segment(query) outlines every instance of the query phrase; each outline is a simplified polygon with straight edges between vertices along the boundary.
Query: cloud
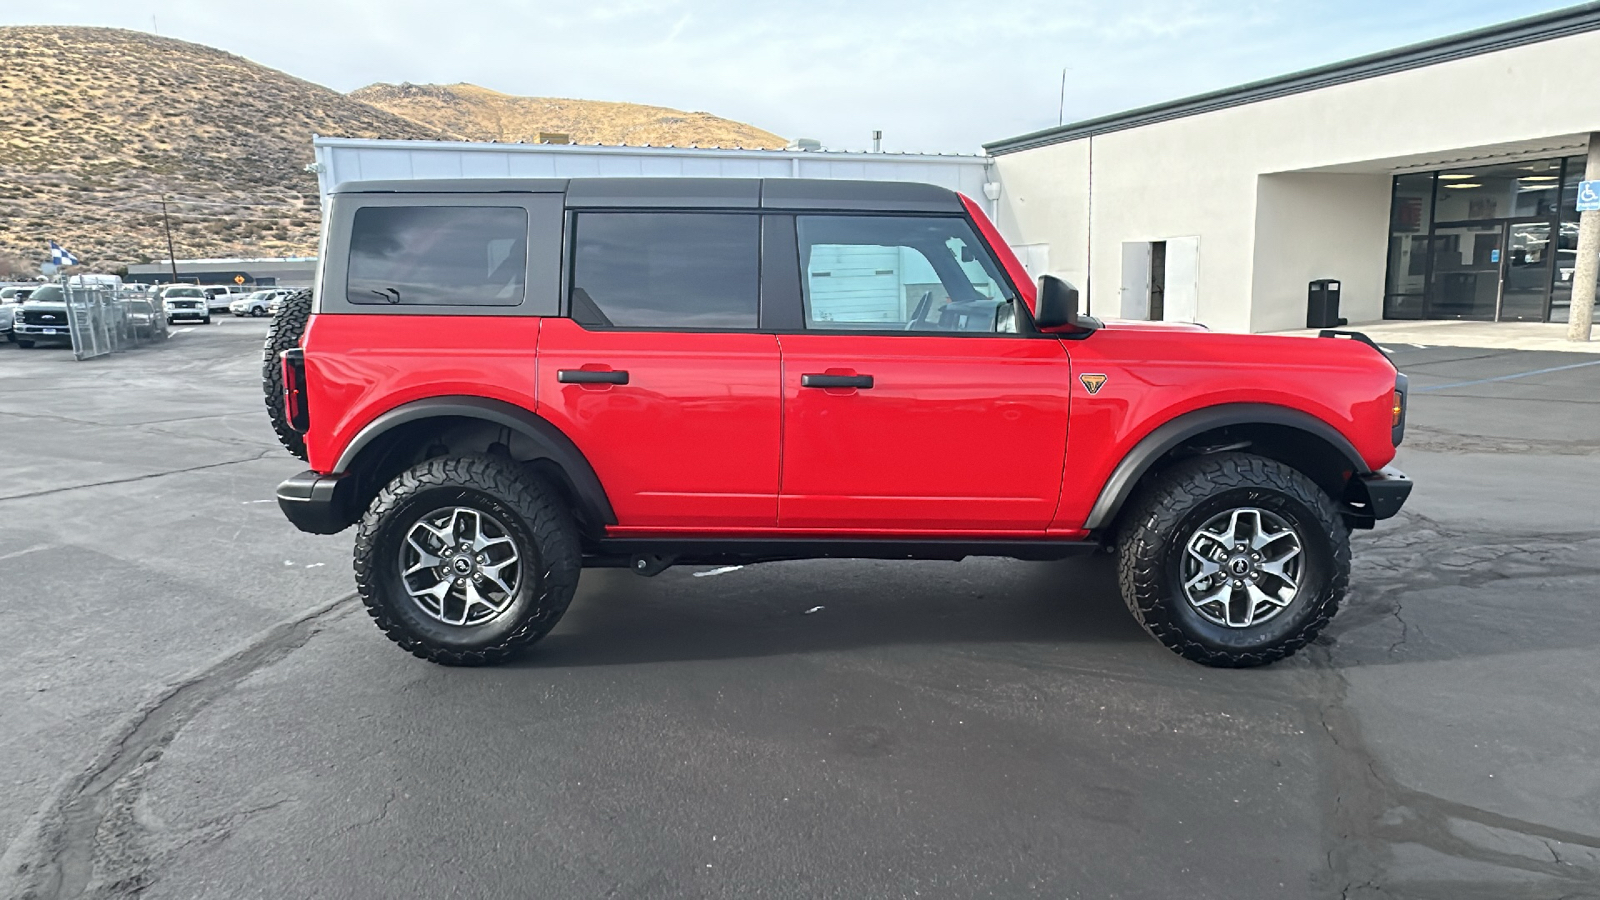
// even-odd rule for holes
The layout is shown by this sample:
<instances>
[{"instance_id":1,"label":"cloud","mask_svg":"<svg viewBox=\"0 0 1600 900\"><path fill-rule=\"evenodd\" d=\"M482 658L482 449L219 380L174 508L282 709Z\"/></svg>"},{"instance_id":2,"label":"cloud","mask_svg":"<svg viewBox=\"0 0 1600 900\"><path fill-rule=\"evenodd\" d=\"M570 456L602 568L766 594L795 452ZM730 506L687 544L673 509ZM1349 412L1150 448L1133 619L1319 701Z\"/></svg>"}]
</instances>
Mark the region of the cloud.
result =
<instances>
[{"instance_id":1,"label":"cloud","mask_svg":"<svg viewBox=\"0 0 1600 900\"><path fill-rule=\"evenodd\" d=\"M1519 0L1414 0L1404 6L1367 0L1029 0L887 2L883 0L767 0L590 0L586 2L475 0L470 4L442 4L434 0L229 0L146 0L60 0L0 15L0 22L111 25L149 30L152 12L163 34L216 46L343 91L376 81L471 82L511 93L629 101L711 112L793 137L817 137L830 147L864 149L873 129L884 129L887 149L976 152L981 143L1057 124L1062 69L1068 69L1064 116L1070 121L1248 81L1558 7L1560 3Z\"/></svg>"}]
</instances>

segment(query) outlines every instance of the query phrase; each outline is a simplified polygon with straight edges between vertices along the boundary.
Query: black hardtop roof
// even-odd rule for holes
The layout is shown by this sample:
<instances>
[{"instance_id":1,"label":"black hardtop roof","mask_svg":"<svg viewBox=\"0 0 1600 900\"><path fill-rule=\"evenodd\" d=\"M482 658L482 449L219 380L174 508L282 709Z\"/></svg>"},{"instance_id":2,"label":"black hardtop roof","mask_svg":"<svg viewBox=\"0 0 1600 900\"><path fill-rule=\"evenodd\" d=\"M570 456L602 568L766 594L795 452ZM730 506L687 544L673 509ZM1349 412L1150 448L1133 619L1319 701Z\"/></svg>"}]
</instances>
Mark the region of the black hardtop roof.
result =
<instances>
[{"instance_id":1,"label":"black hardtop roof","mask_svg":"<svg viewBox=\"0 0 1600 900\"><path fill-rule=\"evenodd\" d=\"M629 207L936 212L960 212L964 209L957 192L926 183L849 180L773 178L603 177L562 179L527 178L385 180L345 182L332 189L335 194L378 193L563 193L567 207L584 208Z\"/></svg>"}]
</instances>

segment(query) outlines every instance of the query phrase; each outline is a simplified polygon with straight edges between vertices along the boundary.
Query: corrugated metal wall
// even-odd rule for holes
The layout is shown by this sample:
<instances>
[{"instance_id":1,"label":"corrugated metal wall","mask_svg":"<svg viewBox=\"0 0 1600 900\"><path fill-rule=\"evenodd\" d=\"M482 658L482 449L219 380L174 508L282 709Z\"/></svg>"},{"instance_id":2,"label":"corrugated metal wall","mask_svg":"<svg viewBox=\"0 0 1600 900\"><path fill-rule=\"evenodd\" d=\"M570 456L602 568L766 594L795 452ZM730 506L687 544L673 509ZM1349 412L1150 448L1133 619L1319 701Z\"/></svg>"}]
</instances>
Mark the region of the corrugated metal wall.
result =
<instances>
[{"instance_id":1,"label":"corrugated metal wall","mask_svg":"<svg viewBox=\"0 0 1600 900\"><path fill-rule=\"evenodd\" d=\"M324 198L335 185L354 180L443 178L644 176L649 177L788 177L925 182L958 191L980 203L993 217L995 204L986 198L983 185L992 179L990 158L980 156L769 150L366 140L317 137L314 141L320 189Z\"/></svg>"}]
</instances>

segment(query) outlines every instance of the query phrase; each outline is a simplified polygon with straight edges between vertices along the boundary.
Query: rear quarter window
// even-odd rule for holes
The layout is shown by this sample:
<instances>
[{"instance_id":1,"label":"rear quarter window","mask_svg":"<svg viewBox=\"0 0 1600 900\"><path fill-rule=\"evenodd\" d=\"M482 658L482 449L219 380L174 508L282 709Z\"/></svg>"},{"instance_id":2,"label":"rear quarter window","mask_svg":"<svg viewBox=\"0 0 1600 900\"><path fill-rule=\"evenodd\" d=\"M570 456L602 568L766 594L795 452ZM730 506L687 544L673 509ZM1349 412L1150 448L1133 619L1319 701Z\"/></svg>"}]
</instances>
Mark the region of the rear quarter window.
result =
<instances>
[{"instance_id":1,"label":"rear quarter window","mask_svg":"<svg viewBox=\"0 0 1600 900\"><path fill-rule=\"evenodd\" d=\"M524 301L527 281L528 213L519 207L463 206L376 206L357 209L351 226L346 301L355 305L518 306Z\"/></svg>"}]
</instances>

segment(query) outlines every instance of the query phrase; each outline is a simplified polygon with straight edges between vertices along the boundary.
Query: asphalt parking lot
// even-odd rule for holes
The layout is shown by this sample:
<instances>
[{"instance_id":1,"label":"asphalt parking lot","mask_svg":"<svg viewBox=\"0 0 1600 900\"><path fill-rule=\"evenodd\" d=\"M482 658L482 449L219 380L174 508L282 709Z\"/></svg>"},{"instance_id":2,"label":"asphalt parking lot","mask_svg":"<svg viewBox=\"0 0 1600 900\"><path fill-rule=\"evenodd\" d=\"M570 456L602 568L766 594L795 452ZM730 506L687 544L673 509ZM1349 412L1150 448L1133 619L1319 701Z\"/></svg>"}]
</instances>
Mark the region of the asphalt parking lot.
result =
<instances>
[{"instance_id":1,"label":"asphalt parking lot","mask_svg":"<svg viewBox=\"0 0 1600 900\"><path fill-rule=\"evenodd\" d=\"M0 896L67 897L1208 897L1600 898L1600 415L1600 355L1393 347L1415 390L1408 439L1398 462L1419 484L1405 513L1356 539L1352 597L1323 640L1298 658L1260 671L1210 671L1177 658L1143 635L1121 604L1105 557L1055 563L814 561L721 570L675 569L649 580L621 571L589 571L558 630L514 665L482 670L436 668L397 651L351 599L350 534L318 539L293 530L271 501L273 486L302 465L277 448L260 407L257 354L265 321L225 319L180 330L167 345L77 364L66 350L0 350Z\"/></svg>"}]
</instances>

